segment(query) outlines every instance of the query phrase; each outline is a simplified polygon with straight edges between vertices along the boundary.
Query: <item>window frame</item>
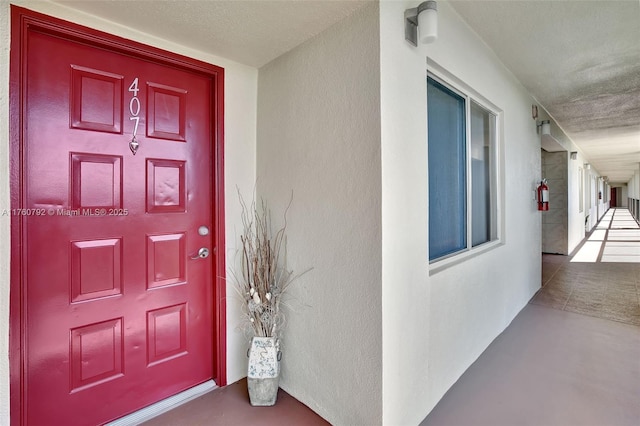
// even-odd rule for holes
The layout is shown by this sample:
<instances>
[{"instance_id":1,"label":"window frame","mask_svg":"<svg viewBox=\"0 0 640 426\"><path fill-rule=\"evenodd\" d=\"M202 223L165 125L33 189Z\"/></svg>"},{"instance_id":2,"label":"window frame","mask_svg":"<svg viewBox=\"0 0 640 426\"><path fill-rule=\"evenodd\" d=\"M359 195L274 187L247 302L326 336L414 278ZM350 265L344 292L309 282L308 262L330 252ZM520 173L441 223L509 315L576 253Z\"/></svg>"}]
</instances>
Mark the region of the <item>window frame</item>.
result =
<instances>
[{"instance_id":1,"label":"window frame","mask_svg":"<svg viewBox=\"0 0 640 426\"><path fill-rule=\"evenodd\" d=\"M465 139L466 158L465 163L466 197L466 248L432 260L428 259L429 267L429 274L435 273L505 244L504 231L505 227L504 212L504 149L503 140L504 112L488 99L468 85L432 61L427 59L427 70L425 78L425 95L428 77L465 99ZM490 187L491 207L491 223L495 225L495 230L491 229L490 233L493 239L473 246L472 229L473 212L472 203L472 166L471 143L471 106L472 102L484 109L495 117L493 146L494 150L491 154L491 183ZM426 119L428 129L428 112ZM428 145L428 130L426 144ZM429 174L427 170L427 179L429 179Z\"/></svg>"}]
</instances>

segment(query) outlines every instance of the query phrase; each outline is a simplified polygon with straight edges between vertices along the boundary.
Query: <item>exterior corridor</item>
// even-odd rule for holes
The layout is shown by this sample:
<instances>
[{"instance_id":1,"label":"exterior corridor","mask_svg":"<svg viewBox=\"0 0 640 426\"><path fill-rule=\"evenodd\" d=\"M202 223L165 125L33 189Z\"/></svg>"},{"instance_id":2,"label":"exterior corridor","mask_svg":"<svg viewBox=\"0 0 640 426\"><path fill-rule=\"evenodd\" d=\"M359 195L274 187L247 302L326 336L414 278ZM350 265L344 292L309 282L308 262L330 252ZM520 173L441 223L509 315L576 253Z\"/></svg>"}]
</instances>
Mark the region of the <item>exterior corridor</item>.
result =
<instances>
[{"instance_id":1,"label":"exterior corridor","mask_svg":"<svg viewBox=\"0 0 640 426\"><path fill-rule=\"evenodd\" d=\"M626 209L611 209L579 247L572 256L543 255L542 288L510 325L487 349L448 392L421 425L481 426L541 425L550 426L637 426L640 422L640 406L637 400L640 390L640 228ZM151 426L215 424L235 425L250 424L323 424L324 420L282 391L278 403L272 408L251 407L246 396L246 382L241 382L205 395L151 421Z\"/></svg>"},{"instance_id":2,"label":"exterior corridor","mask_svg":"<svg viewBox=\"0 0 640 426\"><path fill-rule=\"evenodd\" d=\"M627 209L611 209L577 249L572 257L547 255L543 256L543 287L532 300L532 304L547 306L553 308L640 326L640 228Z\"/></svg>"},{"instance_id":3,"label":"exterior corridor","mask_svg":"<svg viewBox=\"0 0 640 426\"><path fill-rule=\"evenodd\" d=\"M426 426L443 425L469 426L488 425L496 426L523 425L568 426L589 425L628 426L640 424L640 407L637 398L640 393L640 228L627 209L611 209L571 256L543 255L542 287L509 326L451 388L422 424Z\"/></svg>"}]
</instances>

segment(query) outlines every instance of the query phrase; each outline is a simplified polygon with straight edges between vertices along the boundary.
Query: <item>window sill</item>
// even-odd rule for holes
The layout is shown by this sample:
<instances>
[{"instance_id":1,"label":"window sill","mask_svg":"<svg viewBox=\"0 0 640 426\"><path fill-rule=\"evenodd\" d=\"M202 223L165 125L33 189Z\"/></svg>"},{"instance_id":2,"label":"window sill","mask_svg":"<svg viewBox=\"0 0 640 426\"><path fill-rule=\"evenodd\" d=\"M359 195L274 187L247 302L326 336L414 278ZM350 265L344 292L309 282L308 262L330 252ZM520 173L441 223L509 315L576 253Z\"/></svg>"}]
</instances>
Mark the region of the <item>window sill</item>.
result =
<instances>
[{"instance_id":1,"label":"window sill","mask_svg":"<svg viewBox=\"0 0 640 426\"><path fill-rule=\"evenodd\" d=\"M497 240L491 242L485 243L470 250L455 254L446 258L434 261L429 264L429 276L436 274L444 270L457 265L467 260L493 250L505 244L502 240Z\"/></svg>"}]
</instances>

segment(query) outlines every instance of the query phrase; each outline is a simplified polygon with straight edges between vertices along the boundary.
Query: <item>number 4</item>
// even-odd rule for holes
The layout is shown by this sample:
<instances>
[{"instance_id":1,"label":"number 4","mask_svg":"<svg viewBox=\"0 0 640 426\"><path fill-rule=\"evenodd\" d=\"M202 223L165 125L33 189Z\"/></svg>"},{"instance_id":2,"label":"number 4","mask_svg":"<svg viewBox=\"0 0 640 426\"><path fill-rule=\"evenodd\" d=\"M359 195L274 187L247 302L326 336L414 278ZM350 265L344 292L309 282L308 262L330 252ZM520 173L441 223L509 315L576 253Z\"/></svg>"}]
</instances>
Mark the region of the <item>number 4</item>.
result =
<instances>
[{"instance_id":1,"label":"number 4","mask_svg":"<svg viewBox=\"0 0 640 426\"><path fill-rule=\"evenodd\" d=\"M133 96L136 97L139 90L138 85L138 78L136 77L131 84L128 89L129 92L133 92Z\"/></svg>"}]
</instances>

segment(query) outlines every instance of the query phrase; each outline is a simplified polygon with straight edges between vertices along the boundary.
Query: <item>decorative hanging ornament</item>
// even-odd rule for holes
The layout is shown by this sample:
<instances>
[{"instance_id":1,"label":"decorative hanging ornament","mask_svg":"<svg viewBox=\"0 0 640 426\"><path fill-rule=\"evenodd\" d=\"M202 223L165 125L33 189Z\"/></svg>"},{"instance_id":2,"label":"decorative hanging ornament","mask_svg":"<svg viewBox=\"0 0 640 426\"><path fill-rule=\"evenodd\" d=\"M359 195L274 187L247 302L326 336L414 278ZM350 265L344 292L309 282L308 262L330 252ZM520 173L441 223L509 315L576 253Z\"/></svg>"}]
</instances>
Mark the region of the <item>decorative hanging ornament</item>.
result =
<instances>
[{"instance_id":1,"label":"decorative hanging ornament","mask_svg":"<svg viewBox=\"0 0 640 426\"><path fill-rule=\"evenodd\" d=\"M135 155L139 147L139 142L136 140L135 135L134 135L130 143L129 142L129 147L134 156Z\"/></svg>"}]
</instances>

